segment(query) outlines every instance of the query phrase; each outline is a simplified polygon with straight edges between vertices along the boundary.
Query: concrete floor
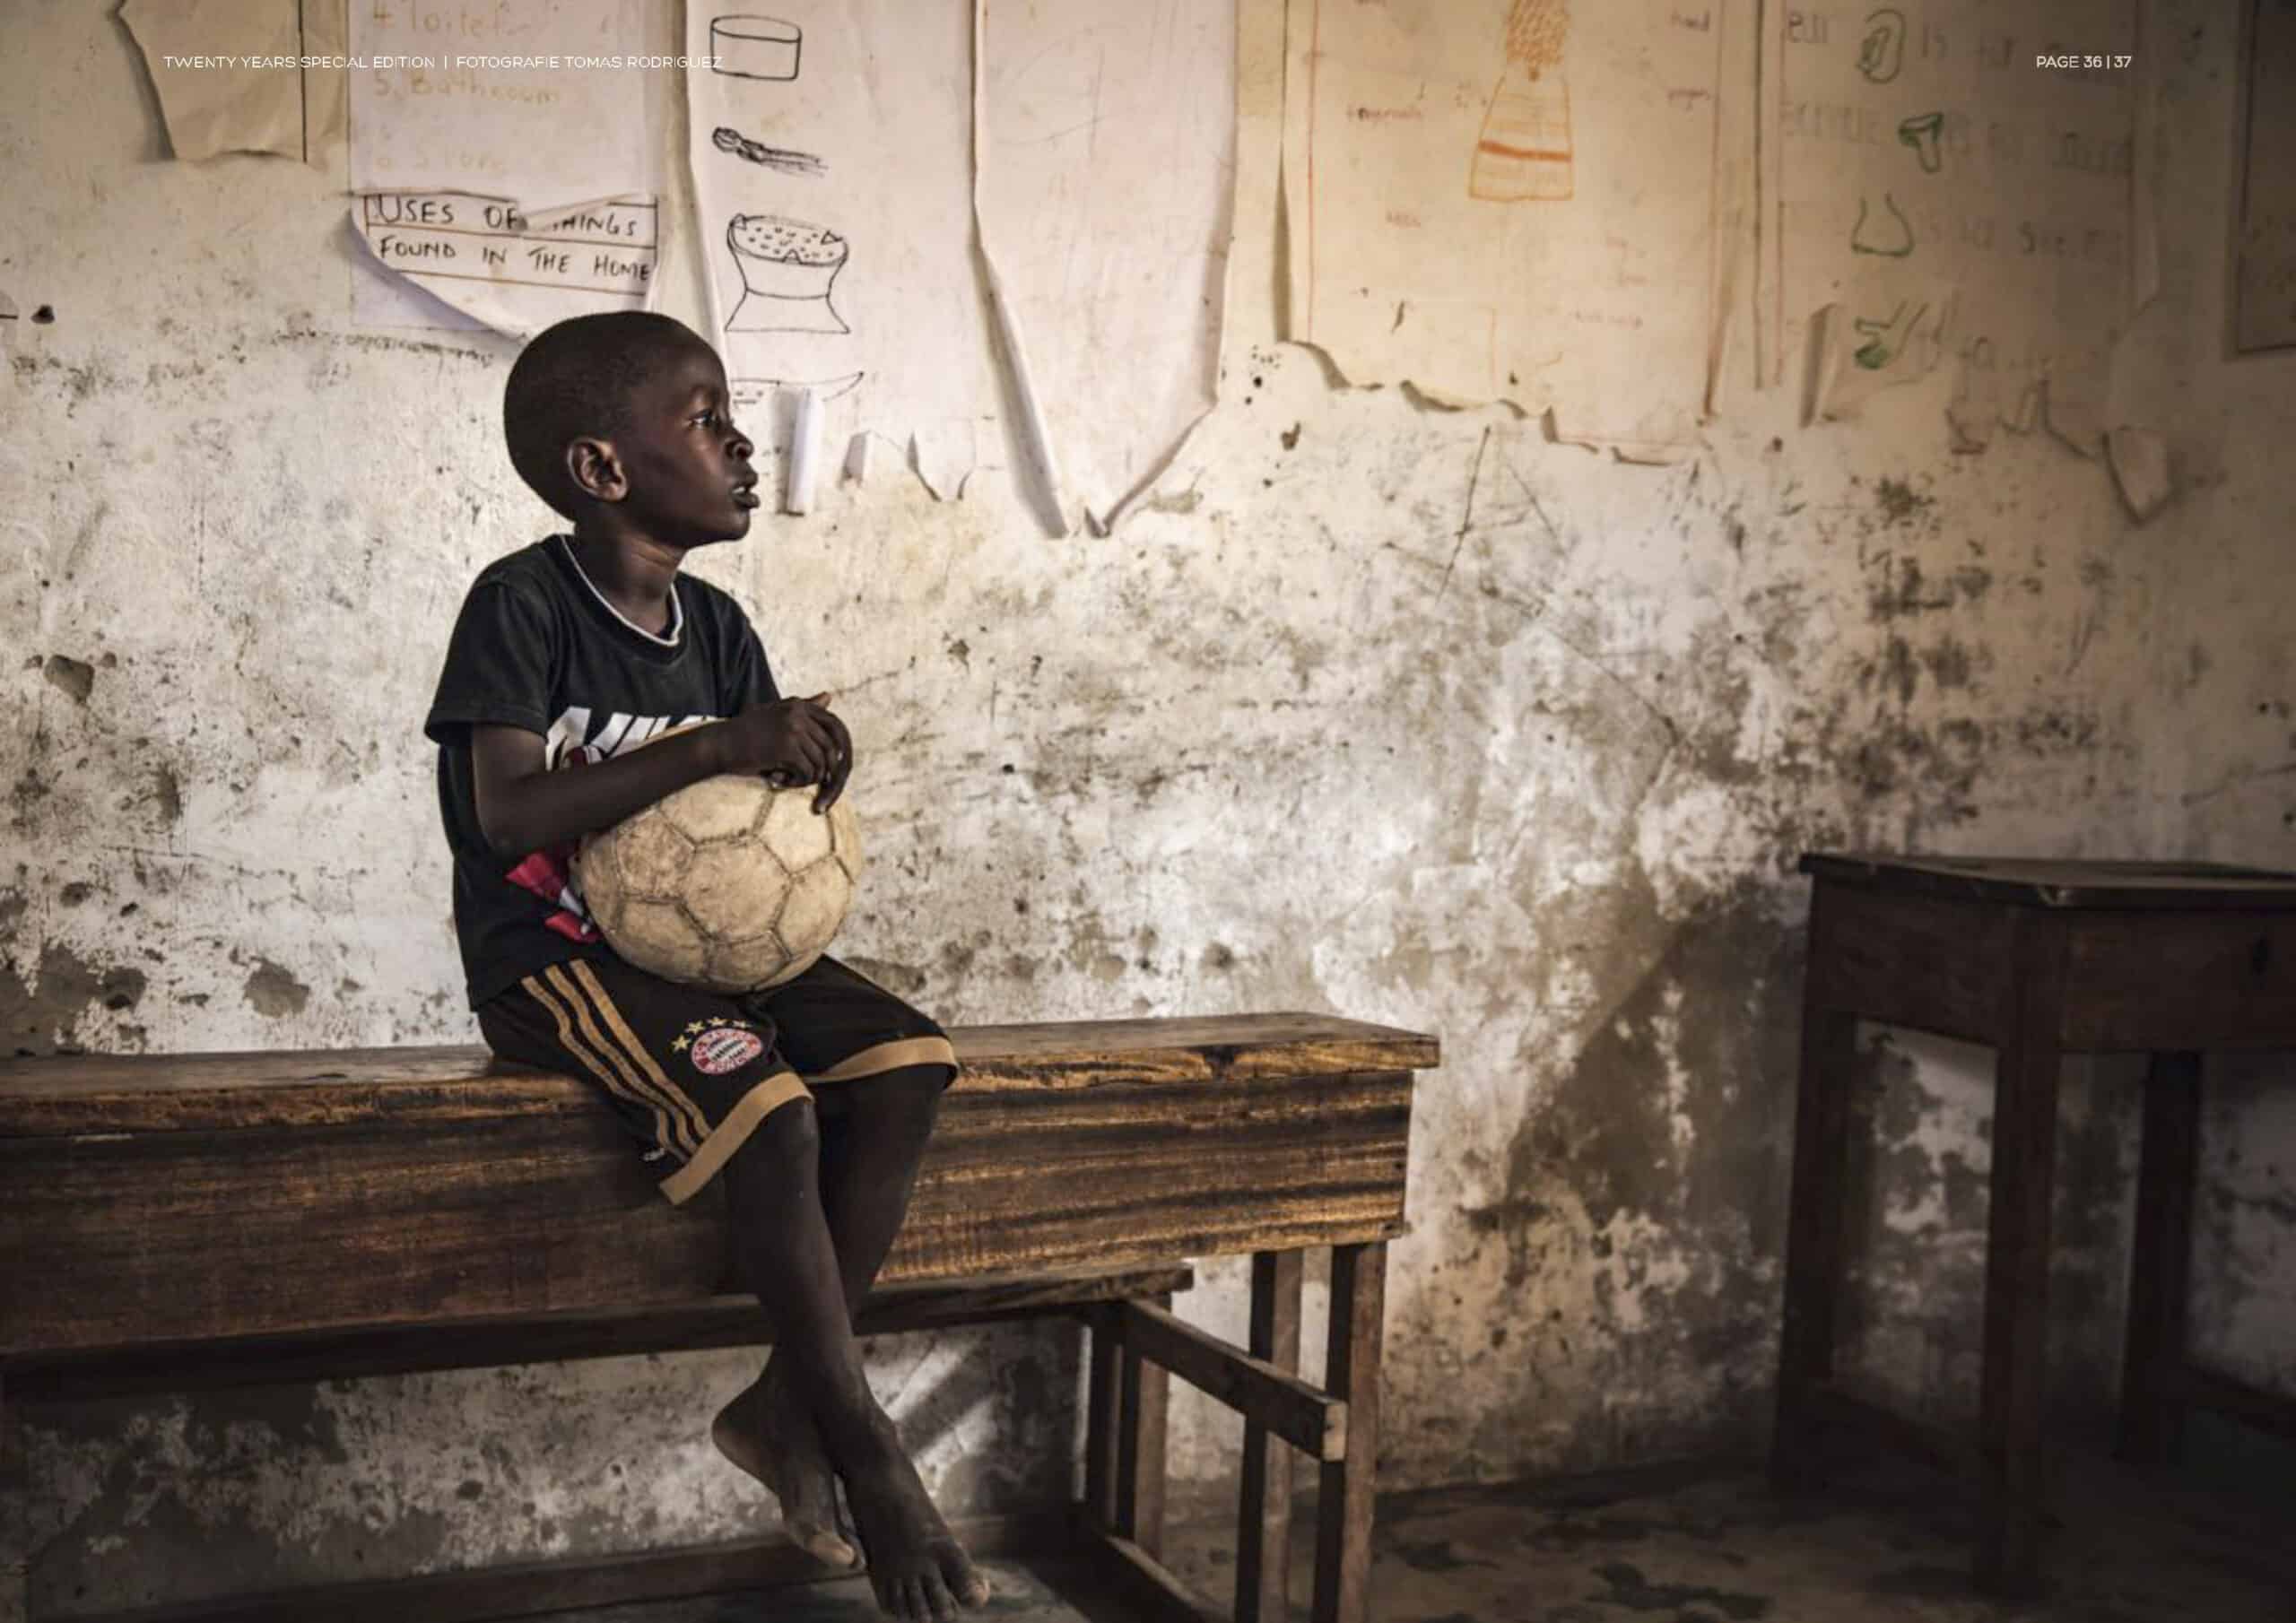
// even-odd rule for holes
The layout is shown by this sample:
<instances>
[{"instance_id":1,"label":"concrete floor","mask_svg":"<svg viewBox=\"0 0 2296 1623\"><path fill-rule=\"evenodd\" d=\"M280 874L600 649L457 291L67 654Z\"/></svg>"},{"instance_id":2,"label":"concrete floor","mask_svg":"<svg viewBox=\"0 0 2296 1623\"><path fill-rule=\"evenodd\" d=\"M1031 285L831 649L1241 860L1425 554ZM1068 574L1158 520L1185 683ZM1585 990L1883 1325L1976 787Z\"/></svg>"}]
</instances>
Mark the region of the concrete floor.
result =
<instances>
[{"instance_id":1,"label":"concrete floor","mask_svg":"<svg viewBox=\"0 0 2296 1623\"><path fill-rule=\"evenodd\" d=\"M1596 1481L1426 1491L1381 1499L1371 1614L1378 1623L2296 1623L2296 1486L2285 1474L2236 1485L2196 1480L2189 1471L2151 1480L2100 1462L2068 1469L2049 1551L2049 1595L2022 1608L1978 1598L1968 1583L1967 1513L1935 1476L1892 1465L1869 1465L1807 1503L1780 1503L1752 1471L1651 1471ZM874 1615L864 1583L848 1579L787 1590L558 1614L554 1623L860 1623ZM1109 1616L1058 1562L988 1563L999 1595L978 1618L1007 1623L1107 1623ZM1168 1535L1167 1556L1181 1576L1223 1608L1232 1591L1233 1542L1214 1524ZM1309 1557L1305 1520L1295 1525L1294 1595L1305 1601Z\"/></svg>"}]
</instances>

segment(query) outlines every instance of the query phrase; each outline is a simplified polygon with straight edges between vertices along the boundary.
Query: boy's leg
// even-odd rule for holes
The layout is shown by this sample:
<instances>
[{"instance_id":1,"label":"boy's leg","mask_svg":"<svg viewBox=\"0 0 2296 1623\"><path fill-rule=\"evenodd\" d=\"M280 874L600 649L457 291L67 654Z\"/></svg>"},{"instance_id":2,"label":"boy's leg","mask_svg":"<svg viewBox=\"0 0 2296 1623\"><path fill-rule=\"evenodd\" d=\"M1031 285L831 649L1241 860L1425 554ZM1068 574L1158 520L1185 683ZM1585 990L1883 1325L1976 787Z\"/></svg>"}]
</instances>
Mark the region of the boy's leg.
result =
<instances>
[{"instance_id":1,"label":"boy's leg","mask_svg":"<svg viewBox=\"0 0 2296 1623\"><path fill-rule=\"evenodd\" d=\"M837 1249L848 1301L857 1306L865 1298L902 1226L926 1144L935 1124L949 1076L943 1066L924 1064L823 1087L815 1094L822 1141L822 1185L824 1211Z\"/></svg>"},{"instance_id":2,"label":"boy's leg","mask_svg":"<svg viewBox=\"0 0 2296 1623\"><path fill-rule=\"evenodd\" d=\"M821 1135L812 1102L799 1101L775 1110L756 1126L722 1169L735 1253L775 1327L778 1371L816 1422L822 1440L842 1479L869 1553L871 1579L881 1606L898 1619L952 1619L959 1604L980 1605L988 1591L932 1504L891 1421L876 1403L866 1380L820 1188Z\"/></svg>"},{"instance_id":3,"label":"boy's leg","mask_svg":"<svg viewBox=\"0 0 2296 1623\"><path fill-rule=\"evenodd\" d=\"M926 1064L822 1087L813 1096L821 1139L820 1177L822 1201L848 1305L855 1307L865 1298L898 1234L948 1079L945 1067ZM833 1471L804 1400L784 1376L787 1360L770 1360L760 1380L735 1398L712 1423L720 1451L774 1488L794 1535L818 1558L832 1565L848 1565L856 1558L839 1535Z\"/></svg>"},{"instance_id":4,"label":"boy's leg","mask_svg":"<svg viewBox=\"0 0 2296 1623\"><path fill-rule=\"evenodd\" d=\"M689 1200L713 1176L724 1177L735 1254L774 1326L787 1378L804 1397L870 1542L873 1582L893 1616L921 1619L953 1614L952 1596L978 1605L987 1589L953 1542L866 1384L820 1187L822 1141L811 1095L778 1049L771 1017L643 973L608 954L552 965L478 1010L481 1027L497 1055L596 1081L647 1150L672 1202Z\"/></svg>"}]
</instances>

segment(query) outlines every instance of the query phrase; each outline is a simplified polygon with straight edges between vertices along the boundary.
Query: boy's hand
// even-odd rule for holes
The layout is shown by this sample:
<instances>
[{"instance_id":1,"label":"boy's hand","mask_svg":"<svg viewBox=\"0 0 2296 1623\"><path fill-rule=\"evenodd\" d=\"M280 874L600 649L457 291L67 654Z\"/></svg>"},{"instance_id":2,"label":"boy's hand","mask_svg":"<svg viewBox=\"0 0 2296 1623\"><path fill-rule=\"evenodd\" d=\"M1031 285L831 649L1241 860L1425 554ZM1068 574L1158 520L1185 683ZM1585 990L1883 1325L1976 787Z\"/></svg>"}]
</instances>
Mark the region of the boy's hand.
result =
<instances>
[{"instance_id":1,"label":"boy's hand","mask_svg":"<svg viewBox=\"0 0 2296 1623\"><path fill-rule=\"evenodd\" d=\"M825 812L839 797L852 769L852 743L846 726L826 707L831 695L824 692L814 696L749 706L725 724L729 770L756 772L782 786L814 783L823 785L813 806L816 813Z\"/></svg>"}]
</instances>

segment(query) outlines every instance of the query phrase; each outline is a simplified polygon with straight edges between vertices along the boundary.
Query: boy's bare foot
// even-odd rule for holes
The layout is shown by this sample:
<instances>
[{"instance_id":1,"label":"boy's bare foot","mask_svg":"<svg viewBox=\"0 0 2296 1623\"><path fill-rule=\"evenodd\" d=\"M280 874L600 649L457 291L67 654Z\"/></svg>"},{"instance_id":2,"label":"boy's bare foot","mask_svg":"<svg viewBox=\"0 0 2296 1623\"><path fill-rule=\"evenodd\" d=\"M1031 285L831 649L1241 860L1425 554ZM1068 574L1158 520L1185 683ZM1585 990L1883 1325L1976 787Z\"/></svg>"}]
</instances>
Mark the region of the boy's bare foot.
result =
<instances>
[{"instance_id":1,"label":"boy's bare foot","mask_svg":"<svg viewBox=\"0 0 2296 1623\"><path fill-rule=\"evenodd\" d=\"M991 1585L976 1569L933 1504L888 1419L880 1416L863 1448L845 1462L841 1473L878 1603L888 1615L909 1623L935 1623L956 1618L958 1607L978 1608L989 1599Z\"/></svg>"},{"instance_id":2,"label":"boy's bare foot","mask_svg":"<svg viewBox=\"0 0 2296 1623\"><path fill-rule=\"evenodd\" d=\"M776 1380L771 1370L738 1396L716 1416L711 1428L714 1444L731 1462L760 1481L778 1499L785 1525L795 1541L822 1563L845 1568L857 1565L860 1557L838 1530L834 1474L810 1416L792 1400L786 1381Z\"/></svg>"}]
</instances>

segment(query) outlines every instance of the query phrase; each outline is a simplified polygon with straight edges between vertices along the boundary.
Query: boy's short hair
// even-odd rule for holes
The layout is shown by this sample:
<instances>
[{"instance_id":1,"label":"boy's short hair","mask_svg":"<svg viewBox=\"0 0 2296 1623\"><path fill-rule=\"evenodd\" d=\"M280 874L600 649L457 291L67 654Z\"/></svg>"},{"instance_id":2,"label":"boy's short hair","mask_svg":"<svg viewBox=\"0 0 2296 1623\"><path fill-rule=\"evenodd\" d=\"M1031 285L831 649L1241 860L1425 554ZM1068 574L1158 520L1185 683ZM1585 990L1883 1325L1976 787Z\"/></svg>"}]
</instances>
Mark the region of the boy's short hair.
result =
<instances>
[{"instance_id":1,"label":"boy's short hair","mask_svg":"<svg viewBox=\"0 0 2296 1623\"><path fill-rule=\"evenodd\" d=\"M650 311L614 311L580 316L555 323L529 342L515 360L505 388L503 412L505 438L513 466L537 495L561 516L575 520L579 495L565 466L564 449L573 438L585 435L610 437L626 426L631 398L669 360L690 346L708 347L704 340L675 318Z\"/></svg>"}]
</instances>

